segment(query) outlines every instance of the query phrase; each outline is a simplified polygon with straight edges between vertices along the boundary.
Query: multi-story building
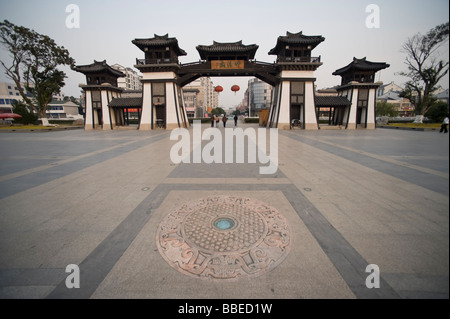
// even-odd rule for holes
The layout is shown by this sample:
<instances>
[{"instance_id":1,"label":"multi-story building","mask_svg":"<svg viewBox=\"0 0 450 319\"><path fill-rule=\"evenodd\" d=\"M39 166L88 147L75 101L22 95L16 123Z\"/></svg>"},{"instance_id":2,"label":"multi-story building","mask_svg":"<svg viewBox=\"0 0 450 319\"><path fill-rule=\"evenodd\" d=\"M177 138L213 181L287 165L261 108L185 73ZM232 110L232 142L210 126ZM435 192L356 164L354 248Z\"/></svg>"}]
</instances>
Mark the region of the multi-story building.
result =
<instances>
[{"instance_id":1,"label":"multi-story building","mask_svg":"<svg viewBox=\"0 0 450 319\"><path fill-rule=\"evenodd\" d=\"M256 78L248 80L248 99L249 117L257 117L259 113L262 109L267 109L271 107L272 86Z\"/></svg>"},{"instance_id":2,"label":"multi-story building","mask_svg":"<svg viewBox=\"0 0 450 319\"><path fill-rule=\"evenodd\" d=\"M414 108L408 99L400 97L400 94L403 88L396 84L393 81L388 84L380 86L377 91L377 96L376 98L377 102L385 102L389 104L392 104L400 117L410 117L414 115Z\"/></svg>"},{"instance_id":3,"label":"multi-story building","mask_svg":"<svg viewBox=\"0 0 450 319\"><path fill-rule=\"evenodd\" d=\"M218 93L214 91L214 86L212 82L209 77L203 77L194 81L183 87L184 97L185 102L187 107L190 106L195 106L195 117L201 117L210 112L214 108L218 107ZM199 91L193 95L193 90ZM193 104L195 99L195 105ZM191 103L192 105L188 104Z\"/></svg>"},{"instance_id":4,"label":"multi-story building","mask_svg":"<svg viewBox=\"0 0 450 319\"><path fill-rule=\"evenodd\" d=\"M0 82L0 113L11 113L12 111L12 102L15 100L21 101L22 99L19 93L19 91L15 84L4 82Z\"/></svg>"},{"instance_id":5,"label":"multi-story building","mask_svg":"<svg viewBox=\"0 0 450 319\"><path fill-rule=\"evenodd\" d=\"M47 113L50 118L58 119L70 117L75 117L79 114L78 105L69 101L64 101L65 94L61 92L60 93L53 95L53 101L49 103L47 109ZM19 101L24 101L20 95L19 90L14 84L5 82L0 82L0 113L9 113L13 112L12 107L12 103L14 100ZM26 94L29 98L33 97L31 93L27 92ZM25 85L23 82L22 84L23 88Z\"/></svg>"},{"instance_id":6,"label":"multi-story building","mask_svg":"<svg viewBox=\"0 0 450 319\"><path fill-rule=\"evenodd\" d=\"M202 107L198 107L198 96L200 92L200 90L196 88L184 88L183 90L184 100L186 111L188 117L191 118L197 117L198 118L203 117L203 109Z\"/></svg>"},{"instance_id":7,"label":"multi-story building","mask_svg":"<svg viewBox=\"0 0 450 319\"><path fill-rule=\"evenodd\" d=\"M50 102L47 106L47 110L46 112L49 118L56 119L79 118L80 118L79 111L79 106L76 104L70 101L52 101L54 102Z\"/></svg>"},{"instance_id":8,"label":"multi-story building","mask_svg":"<svg viewBox=\"0 0 450 319\"><path fill-rule=\"evenodd\" d=\"M138 72L129 67L125 67L119 64L115 64L111 66L111 67L125 74L125 77L121 78L118 78L118 86L119 88L123 88L127 90L142 90L142 84L141 82L142 76L138 74Z\"/></svg>"},{"instance_id":9,"label":"multi-story building","mask_svg":"<svg viewBox=\"0 0 450 319\"><path fill-rule=\"evenodd\" d=\"M396 84L392 81L392 82L380 86L377 90L377 98L387 93L393 91L400 92L404 89L403 88Z\"/></svg>"}]
</instances>

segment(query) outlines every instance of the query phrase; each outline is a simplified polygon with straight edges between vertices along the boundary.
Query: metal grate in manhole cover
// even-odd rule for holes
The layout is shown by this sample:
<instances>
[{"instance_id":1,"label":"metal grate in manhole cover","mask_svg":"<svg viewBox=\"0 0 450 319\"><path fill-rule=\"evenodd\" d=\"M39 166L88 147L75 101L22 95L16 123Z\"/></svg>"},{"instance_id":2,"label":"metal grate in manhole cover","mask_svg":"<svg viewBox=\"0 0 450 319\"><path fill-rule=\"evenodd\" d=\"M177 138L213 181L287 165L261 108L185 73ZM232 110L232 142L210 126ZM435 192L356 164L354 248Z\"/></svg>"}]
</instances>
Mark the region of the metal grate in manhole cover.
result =
<instances>
[{"instance_id":1,"label":"metal grate in manhole cover","mask_svg":"<svg viewBox=\"0 0 450 319\"><path fill-rule=\"evenodd\" d=\"M168 264L177 270L187 275L199 278L219 281L224 280L233 281L241 278L256 277L278 266L286 257L289 251L291 241L288 224L284 216L274 208L260 201L248 198L228 196L214 196L187 203L168 215L161 223L158 228L156 241L159 251Z\"/></svg>"}]
</instances>

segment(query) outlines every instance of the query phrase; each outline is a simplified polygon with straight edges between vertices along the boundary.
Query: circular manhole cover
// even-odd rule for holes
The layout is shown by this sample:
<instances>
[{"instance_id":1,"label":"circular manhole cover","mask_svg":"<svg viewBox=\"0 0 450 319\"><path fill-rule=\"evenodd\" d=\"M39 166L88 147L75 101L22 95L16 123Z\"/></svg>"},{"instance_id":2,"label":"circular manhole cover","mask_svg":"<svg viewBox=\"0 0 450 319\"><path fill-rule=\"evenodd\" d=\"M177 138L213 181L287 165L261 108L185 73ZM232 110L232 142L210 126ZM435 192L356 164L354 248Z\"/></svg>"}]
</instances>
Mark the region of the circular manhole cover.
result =
<instances>
[{"instance_id":1,"label":"circular manhole cover","mask_svg":"<svg viewBox=\"0 0 450 319\"><path fill-rule=\"evenodd\" d=\"M231 281L243 278L256 277L274 268L282 262L289 252L291 240L288 224L284 216L274 208L260 201L248 198L228 196L213 196L193 202L187 203L165 217L158 228L156 241L159 251L165 260L175 269L185 274L199 278L213 280L227 280Z\"/></svg>"}]
</instances>

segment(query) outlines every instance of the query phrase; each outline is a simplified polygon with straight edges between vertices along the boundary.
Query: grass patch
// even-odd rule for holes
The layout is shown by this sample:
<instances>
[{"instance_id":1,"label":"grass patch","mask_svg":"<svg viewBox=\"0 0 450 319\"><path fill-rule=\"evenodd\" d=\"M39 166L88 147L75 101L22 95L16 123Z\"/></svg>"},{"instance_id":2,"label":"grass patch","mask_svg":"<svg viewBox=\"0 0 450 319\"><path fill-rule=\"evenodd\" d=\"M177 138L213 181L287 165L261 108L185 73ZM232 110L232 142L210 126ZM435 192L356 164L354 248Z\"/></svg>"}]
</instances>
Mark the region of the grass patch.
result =
<instances>
[{"instance_id":1,"label":"grass patch","mask_svg":"<svg viewBox=\"0 0 450 319\"><path fill-rule=\"evenodd\" d=\"M390 123L387 125L384 126L400 127L419 128L440 128L442 124L438 123Z\"/></svg>"}]
</instances>

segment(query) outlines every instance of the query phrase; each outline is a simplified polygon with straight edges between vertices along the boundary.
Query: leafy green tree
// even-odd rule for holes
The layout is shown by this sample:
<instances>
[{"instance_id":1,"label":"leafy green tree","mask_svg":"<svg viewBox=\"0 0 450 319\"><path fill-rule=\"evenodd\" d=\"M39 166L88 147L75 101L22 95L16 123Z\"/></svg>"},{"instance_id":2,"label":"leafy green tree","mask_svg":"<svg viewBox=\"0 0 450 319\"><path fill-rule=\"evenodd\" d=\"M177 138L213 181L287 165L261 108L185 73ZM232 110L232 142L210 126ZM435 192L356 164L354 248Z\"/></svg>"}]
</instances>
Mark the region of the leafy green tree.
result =
<instances>
[{"instance_id":1,"label":"leafy green tree","mask_svg":"<svg viewBox=\"0 0 450 319\"><path fill-rule=\"evenodd\" d=\"M14 119L15 124L16 123L29 124L33 124L38 120L38 116L37 115L33 113L33 111L28 108L26 104L20 101L15 100L12 101L13 112L22 116L22 118L18 118Z\"/></svg>"},{"instance_id":2,"label":"leafy green tree","mask_svg":"<svg viewBox=\"0 0 450 319\"><path fill-rule=\"evenodd\" d=\"M226 114L226 113L222 108L218 107L215 108L211 110L213 111L211 113L215 115L217 115Z\"/></svg>"},{"instance_id":3,"label":"leafy green tree","mask_svg":"<svg viewBox=\"0 0 450 319\"><path fill-rule=\"evenodd\" d=\"M449 37L449 22L439 25L432 29L426 35L417 34L407 40L402 46L402 50L406 55L405 63L408 67L408 71L399 74L409 78L409 80L405 85L405 89L401 92L400 96L408 99L415 108L416 115L420 115L420 122L436 100L433 96L433 92L436 89L439 82L449 71L449 61L439 60L436 51L446 43Z\"/></svg>"},{"instance_id":4,"label":"leafy green tree","mask_svg":"<svg viewBox=\"0 0 450 319\"><path fill-rule=\"evenodd\" d=\"M74 97L72 96L68 97L70 96L65 96L63 99L64 102L69 102L69 101L75 104L80 105L80 102Z\"/></svg>"},{"instance_id":5,"label":"leafy green tree","mask_svg":"<svg viewBox=\"0 0 450 319\"><path fill-rule=\"evenodd\" d=\"M448 116L449 112L449 106L446 102L438 101L437 100L427 112L425 115L426 116L434 122L441 123L446 116Z\"/></svg>"},{"instance_id":6,"label":"leafy green tree","mask_svg":"<svg viewBox=\"0 0 450 319\"><path fill-rule=\"evenodd\" d=\"M376 105L376 115L379 116L385 116L394 117L398 116L398 111L396 110L394 105L384 101L382 102L377 102Z\"/></svg>"},{"instance_id":7,"label":"leafy green tree","mask_svg":"<svg viewBox=\"0 0 450 319\"><path fill-rule=\"evenodd\" d=\"M63 47L58 46L53 39L22 26L17 26L5 19L0 25L0 42L10 54L12 62L8 66L6 61L0 61L1 64L5 70L5 74L13 81L18 89L21 96L26 105L36 112L44 125L48 125L48 121L46 113L48 103L51 102L53 94L60 93L61 88L65 85L64 80L66 76L64 72L57 69L58 66L63 65L74 67L75 61L70 56L68 51ZM26 94L27 90L33 97Z\"/></svg>"}]
</instances>

